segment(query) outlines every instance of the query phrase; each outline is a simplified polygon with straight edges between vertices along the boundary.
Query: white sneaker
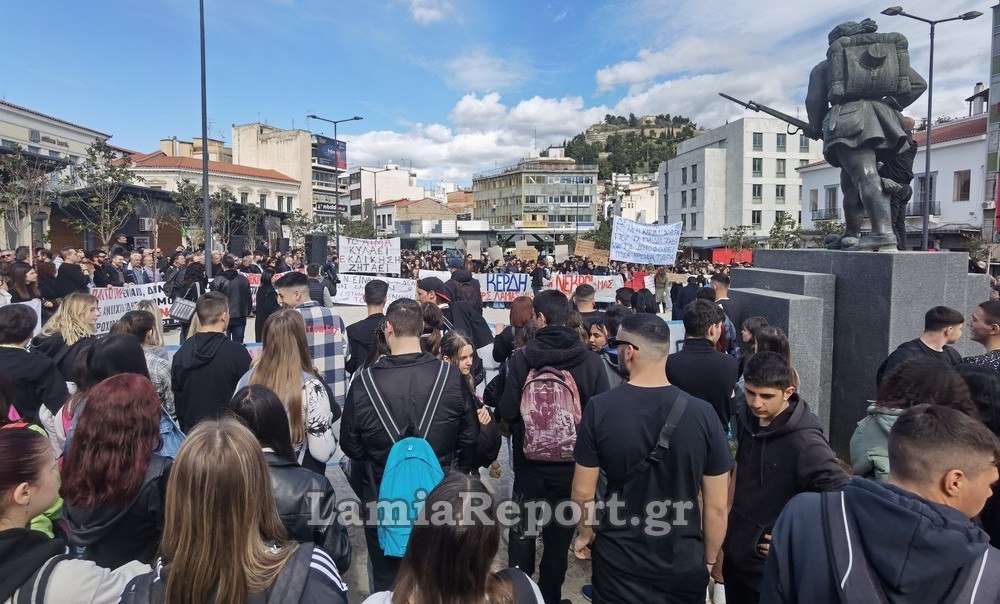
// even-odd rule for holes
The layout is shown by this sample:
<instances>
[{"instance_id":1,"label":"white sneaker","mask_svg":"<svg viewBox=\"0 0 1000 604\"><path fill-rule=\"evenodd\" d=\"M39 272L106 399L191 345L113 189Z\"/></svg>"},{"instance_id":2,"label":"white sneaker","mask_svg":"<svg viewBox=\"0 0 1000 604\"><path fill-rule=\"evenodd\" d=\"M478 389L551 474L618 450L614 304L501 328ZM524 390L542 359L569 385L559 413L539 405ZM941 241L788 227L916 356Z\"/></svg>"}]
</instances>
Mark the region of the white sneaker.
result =
<instances>
[{"instance_id":1,"label":"white sneaker","mask_svg":"<svg viewBox=\"0 0 1000 604\"><path fill-rule=\"evenodd\" d=\"M712 600L713 604L726 604L726 599L725 588L724 584L718 583L713 581L711 589L712 589Z\"/></svg>"}]
</instances>

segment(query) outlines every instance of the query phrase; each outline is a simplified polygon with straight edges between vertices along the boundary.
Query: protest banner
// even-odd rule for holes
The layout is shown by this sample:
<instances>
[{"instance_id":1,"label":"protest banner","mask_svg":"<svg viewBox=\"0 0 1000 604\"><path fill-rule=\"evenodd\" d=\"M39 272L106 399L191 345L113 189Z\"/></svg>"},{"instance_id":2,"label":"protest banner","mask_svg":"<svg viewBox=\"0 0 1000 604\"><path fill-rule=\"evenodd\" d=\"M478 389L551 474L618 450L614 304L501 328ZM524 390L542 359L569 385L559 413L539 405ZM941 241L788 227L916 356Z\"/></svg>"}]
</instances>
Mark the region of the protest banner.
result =
<instances>
[{"instance_id":1,"label":"protest banner","mask_svg":"<svg viewBox=\"0 0 1000 604\"><path fill-rule=\"evenodd\" d=\"M415 299L416 293L416 282L411 279L405 279L373 276L367 275L339 274L340 281L337 288L337 293L333 300L335 304L356 305L365 306L364 295L365 284L377 279L386 282L388 286L386 305L398 299L406 298Z\"/></svg>"},{"instance_id":2,"label":"protest banner","mask_svg":"<svg viewBox=\"0 0 1000 604\"><path fill-rule=\"evenodd\" d=\"M157 283L119 287L92 288L90 293L98 298L98 308L101 315L96 326L98 334L108 334L112 325L116 322L137 303L144 300L153 300L157 302L163 318L167 319L170 303L162 290L163 282Z\"/></svg>"},{"instance_id":3,"label":"protest banner","mask_svg":"<svg viewBox=\"0 0 1000 604\"><path fill-rule=\"evenodd\" d=\"M539 251L534 248L529 248L525 249L518 249L518 257L523 261L537 261L539 257Z\"/></svg>"},{"instance_id":4,"label":"protest banner","mask_svg":"<svg viewBox=\"0 0 1000 604\"><path fill-rule=\"evenodd\" d=\"M643 224L620 217L614 220L609 253L609 259L643 264L662 265L673 265L676 259L681 231L681 223L663 225L653 224Z\"/></svg>"},{"instance_id":5,"label":"protest banner","mask_svg":"<svg viewBox=\"0 0 1000 604\"><path fill-rule=\"evenodd\" d=\"M677 283L682 285L686 285L689 275L686 274L667 273L667 277L668 283Z\"/></svg>"},{"instance_id":6,"label":"protest banner","mask_svg":"<svg viewBox=\"0 0 1000 604\"><path fill-rule=\"evenodd\" d=\"M579 257L585 257L593 259L593 255L595 250L595 245L593 241L582 239L577 239L575 247L575 255Z\"/></svg>"},{"instance_id":7,"label":"protest banner","mask_svg":"<svg viewBox=\"0 0 1000 604\"><path fill-rule=\"evenodd\" d=\"M526 249L530 247L527 241L522 239L523 240L517 240L515 243L515 248L519 250Z\"/></svg>"},{"instance_id":8,"label":"protest banner","mask_svg":"<svg viewBox=\"0 0 1000 604\"><path fill-rule=\"evenodd\" d=\"M470 240L467 244L466 251L467 255L471 255L473 259L478 261L481 256L481 246L480 241L476 240Z\"/></svg>"},{"instance_id":9,"label":"protest banner","mask_svg":"<svg viewBox=\"0 0 1000 604\"><path fill-rule=\"evenodd\" d=\"M609 250L597 250L595 249L592 253L590 259L595 266L608 266L610 261L609 258Z\"/></svg>"},{"instance_id":10,"label":"protest banner","mask_svg":"<svg viewBox=\"0 0 1000 604\"><path fill-rule=\"evenodd\" d=\"M382 239L359 239L340 236L340 243L340 270L345 273L388 274L399 274L401 262L400 243L400 238Z\"/></svg>"},{"instance_id":11,"label":"protest banner","mask_svg":"<svg viewBox=\"0 0 1000 604\"><path fill-rule=\"evenodd\" d=\"M525 273L486 273L474 275L480 283L483 302L511 302L514 298L525 295L531 296L530 275Z\"/></svg>"},{"instance_id":12,"label":"protest banner","mask_svg":"<svg viewBox=\"0 0 1000 604\"><path fill-rule=\"evenodd\" d=\"M554 257L555 261L560 263L566 261L569 256L568 245L562 244L555 246L554 253Z\"/></svg>"},{"instance_id":13,"label":"protest banner","mask_svg":"<svg viewBox=\"0 0 1000 604\"><path fill-rule=\"evenodd\" d=\"M503 253L503 249L499 246L492 246L488 248L489 258L490 262L497 261L503 261L504 258Z\"/></svg>"},{"instance_id":14,"label":"protest banner","mask_svg":"<svg viewBox=\"0 0 1000 604\"><path fill-rule=\"evenodd\" d=\"M604 303L614 303L616 290L624 286L621 275L602 276L569 274L555 274L550 284L551 289L557 289L568 296L572 296L579 285L586 284L595 287L595 302Z\"/></svg>"}]
</instances>

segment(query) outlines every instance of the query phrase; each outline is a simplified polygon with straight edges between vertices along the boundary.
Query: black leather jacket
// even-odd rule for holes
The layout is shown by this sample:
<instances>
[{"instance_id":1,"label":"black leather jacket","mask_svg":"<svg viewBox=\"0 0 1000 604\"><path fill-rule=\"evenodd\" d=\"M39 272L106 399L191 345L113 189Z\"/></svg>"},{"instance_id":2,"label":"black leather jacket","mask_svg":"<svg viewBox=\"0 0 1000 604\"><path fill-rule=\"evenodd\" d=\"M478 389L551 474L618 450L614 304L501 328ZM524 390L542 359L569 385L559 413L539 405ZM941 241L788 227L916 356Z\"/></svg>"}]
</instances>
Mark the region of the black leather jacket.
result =
<instances>
[{"instance_id":1,"label":"black leather jacket","mask_svg":"<svg viewBox=\"0 0 1000 604\"><path fill-rule=\"evenodd\" d=\"M266 450L265 457L269 467L273 494L278 514L290 537L301 543L313 543L328 553L343 574L349 569L352 551L346 527L335 519L336 497L332 486L328 479L302 467ZM313 507L318 511L318 523L312 523ZM311 502L316 497L320 498L318 506L313 506Z\"/></svg>"}]
</instances>

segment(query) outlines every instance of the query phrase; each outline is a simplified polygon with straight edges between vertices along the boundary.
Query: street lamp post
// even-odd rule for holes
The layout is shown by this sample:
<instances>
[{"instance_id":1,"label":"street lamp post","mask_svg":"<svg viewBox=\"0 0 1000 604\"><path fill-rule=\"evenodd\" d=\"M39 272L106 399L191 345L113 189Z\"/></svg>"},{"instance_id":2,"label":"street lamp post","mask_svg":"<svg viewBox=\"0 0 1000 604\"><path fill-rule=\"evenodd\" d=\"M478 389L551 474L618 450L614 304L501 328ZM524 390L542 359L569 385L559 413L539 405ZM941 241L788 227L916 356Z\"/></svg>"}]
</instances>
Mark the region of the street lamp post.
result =
<instances>
[{"instance_id":1,"label":"street lamp post","mask_svg":"<svg viewBox=\"0 0 1000 604\"><path fill-rule=\"evenodd\" d=\"M978 11L970 11L958 16L944 19L932 20L906 13L901 6L892 6L880 12L884 15L891 16L903 16L929 24L930 30L929 63L927 89L927 121L926 128L924 185L923 206L923 217L921 249L925 251L929 250L929 222L931 201L930 160L931 153L932 115L932 101L935 29L937 24L952 21L962 20L967 21L983 15Z\"/></svg>"},{"instance_id":2,"label":"street lamp post","mask_svg":"<svg viewBox=\"0 0 1000 604\"><path fill-rule=\"evenodd\" d=\"M199 0L200 16L200 45L201 79L202 143L202 170L203 218L204 240L206 260L206 276L209 281L213 278L211 257L212 245L208 162L209 158L207 143L208 130L207 119L206 59L205 36L205 23L204 0Z\"/></svg>"},{"instance_id":3,"label":"street lamp post","mask_svg":"<svg viewBox=\"0 0 1000 604\"><path fill-rule=\"evenodd\" d=\"M377 182L377 175L380 173L389 171L391 169L387 168L377 170L373 170L362 167L358 169L364 172L373 173L374 195L372 203L372 220L373 230L375 230L377 239L377 228L376 221L378 197Z\"/></svg>"},{"instance_id":4,"label":"street lamp post","mask_svg":"<svg viewBox=\"0 0 1000 604\"><path fill-rule=\"evenodd\" d=\"M339 220L340 216L340 187L339 183L340 169L339 167L340 159L338 155L338 161L334 167L335 175L335 201L336 205L335 212L335 231L337 255L337 267L339 272L340 248L339 250L340 222ZM332 120L320 117L314 114L306 115L307 118L332 123L334 127L334 140L338 142L337 133L337 127L339 123L362 120L365 119L361 116L355 116L339 120Z\"/></svg>"}]
</instances>

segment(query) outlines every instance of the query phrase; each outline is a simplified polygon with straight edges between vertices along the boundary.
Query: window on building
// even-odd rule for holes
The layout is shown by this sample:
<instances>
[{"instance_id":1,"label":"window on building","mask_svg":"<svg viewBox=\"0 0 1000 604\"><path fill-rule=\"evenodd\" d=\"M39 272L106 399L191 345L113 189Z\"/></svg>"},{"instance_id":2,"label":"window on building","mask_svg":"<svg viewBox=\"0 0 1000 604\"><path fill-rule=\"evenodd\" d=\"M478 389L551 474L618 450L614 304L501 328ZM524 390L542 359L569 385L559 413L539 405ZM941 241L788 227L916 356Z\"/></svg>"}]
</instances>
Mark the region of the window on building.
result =
<instances>
[{"instance_id":1,"label":"window on building","mask_svg":"<svg viewBox=\"0 0 1000 604\"><path fill-rule=\"evenodd\" d=\"M837 208L838 192L838 186L830 186L825 188L825 209L830 210Z\"/></svg>"},{"instance_id":2,"label":"window on building","mask_svg":"<svg viewBox=\"0 0 1000 604\"><path fill-rule=\"evenodd\" d=\"M681 207L687 207L687 191L681 191Z\"/></svg>"},{"instance_id":3,"label":"window on building","mask_svg":"<svg viewBox=\"0 0 1000 604\"><path fill-rule=\"evenodd\" d=\"M278 211L282 211L284 206L284 196L278 194L277 199L277 207Z\"/></svg>"},{"instance_id":4,"label":"window on building","mask_svg":"<svg viewBox=\"0 0 1000 604\"><path fill-rule=\"evenodd\" d=\"M692 213L691 216L690 226L692 230L696 230L697 228L697 213Z\"/></svg>"},{"instance_id":5,"label":"window on building","mask_svg":"<svg viewBox=\"0 0 1000 604\"><path fill-rule=\"evenodd\" d=\"M970 201L971 176L971 170L965 170L963 171L956 171L954 174L954 201Z\"/></svg>"},{"instance_id":6,"label":"window on building","mask_svg":"<svg viewBox=\"0 0 1000 604\"><path fill-rule=\"evenodd\" d=\"M687 184L687 167L682 167L681 170L681 184Z\"/></svg>"},{"instance_id":7,"label":"window on building","mask_svg":"<svg viewBox=\"0 0 1000 604\"><path fill-rule=\"evenodd\" d=\"M763 159L755 156L752 160L752 175L756 177L762 176L763 166Z\"/></svg>"},{"instance_id":8,"label":"window on building","mask_svg":"<svg viewBox=\"0 0 1000 604\"><path fill-rule=\"evenodd\" d=\"M687 229L687 215L682 213L681 217L682 227L682 231L688 230Z\"/></svg>"},{"instance_id":9,"label":"window on building","mask_svg":"<svg viewBox=\"0 0 1000 604\"><path fill-rule=\"evenodd\" d=\"M921 203L925 201L926 197L925 188L926 175L919 175L916 177L917 185L912 201ZM931 173L930 178L930 198L931 202L937 201L936 196L936 173Z\"/></svg>"},{"instance_id":10,"label":"window on building","mask_svg":"<svg viewBox=\"0 0 1000 604\"><path fill-rule=\"evenodd\" d=\"M751 213L751 220L752 226L756 228L760 228L762 220L762 210L753 210Z\"/></svg>"},{"instance_id":11,"label":"window on building","mask_svg":"<svg viewBox=\"0 0 1000 604\"><path fill-rule=\"evenodd\" d=\"M0 140L0 147L5 148L12 148L17 144L13 141L5 139L1 139L3 140Z\"/></svg>"},{"instance_id":12,"label":"window on building","mask_svg":"<svg viewBox=\"0 0 1000 604\"><path fill-rule=\"evenodd\" d=\"M786 151L787 145L787 135L782 133L778 133L776 139L776 146L778 151Z\"/></svg>"},{"instance_id":13,"label":"window on building","mask_svg":"<svg viewBox=\"0 0 1000 604\"><path fill-rule=\"evenodd\" d=\"M784 220L786 212L780 210L775 212L775 223L780 222Z\"/></svg>"},{"instance_id":14,"label":"window on building","mask_svg":"<svg viewBox=\"0 0 1000 604\"><path fill-rule=\"evenodd\" d=\"M781 178L786 176L786 159L776 159L776 177Z\"/></svg>"},{"instance_id":15,"label":"window on building","mask_svg":"<svg viewBox=\"0 0 1000 604\"><path fill-rule=\"evenodd\" d=\"M39 155L41 151L39 147L35 146L28 146L27 148L27 152L32 154Z\"/></svg>"},{"instance_id":16,"label":"window on building","mask_svg":"<svg viewBox=\"0 0 1000 604\"><path fill-rule=\"evenodd\" d=\"M697 183L698 181L698 168L697 164L691 166L691 182L693 183Z\"/></svg>"},{"instance_id":17,"label":"window on building","mask_svg":"<svg viewBox=\"0 0 1000 604\"><path fill-rule=\"evenodd\" d=\"M49 157L57 159L61 157L61 156L60 152L56 151L51 151L50 149L49 153Z\"/></svg>"},{"instance_id":18,"label":"window on building","mask_svg":"<svg viewBox=\"0 0 1000 604\"><path fill-rule=\"evenodd\" d=\"M799 167L804 167L808 165L810 163L808 159L800 159L799 162Z\"/></svg>"},{"instance_id":19,"label":"window on building","mask_svg":"<svg viewBox=\"0 0 1000 604\"><path fill-rule=\"evenodd\" d=\"M259 205L261 209L266 208L267 195L265 194L260 194L259 197Z\"/></svg>"},{"instance_id":20,"label":"window on building","mask_svg":"<svg viewBox=\"0 0 1000 604\"><path fill-rule=\"evenodd\" d=\"M752 143L754 151L759 151L763 150L763 132L752 132Z\"/></svg>"},{"instance_id":21,"label":"window on building","mask_svg":"<svg viewBox=\"0 0 1000 604\"><path fill-rule=\"evenodd\" d=\"M755 203L759 203L762 198L763 189L763 185L759 184L752 184L752 197Z\"/></svg>"},{"instance_id":22,"label":"window on building","mask_svg":"<svg viewBox=\"0 0 1000 604\"><path fill-rule=\"evenodd\" d=\"M810 149L810 140L805 134L799 134L799 146L800 152L808 152Z\"/></svg>"},{"instance_id":23,"label":"window on building","mask_svg":"<svg viewBox=\"0 0 1000 604\"><path fill-rule=\"evenodd\" d=\"M801 203L803 199L803 191L801 186L791 185L793 189L797 189L797 200Z\"/></svg>"},{"instance_id":24,"label":"window on building","mask_svg":"<svg viewBox=\"0 0 1000 604\"><path fill-rule=\"evenodd\" d=\"M68 157L70 165L74 165L78 163L80 159L79 156L71 155L69 155Z\"/></svg>"},{"instance_id":25,"label":"window on building","mask_svg":"<svg viewBox=\"0 0 1000 604\"><path fill-rule=\"evenodd\" d=\"M690 204L692 207L697 206L697 189L692 189L691 192L691 204Z\"/></svg>"},{"instance_id":26,"label":"window on building","mask_svg":"<svg viewBox=\"0 0 1000 604\"><path fill-rule=\"evenodd\" d=\"M249 196L249 192L241 192L240 195L240 203L244 205L248 203Z\"/></svg>"},{"instance_id":27,"label":"window on building","mask_svg":"<svg viewBox=\"0 0 1000 604\"><path fill-rule=\"evenodd\" d=\"M287 196L286 199L286 211L290 214L293 210L294 197L292 196Z\"/></svg>"},{"instance_id":28,"label":"window on building","mask_svg":"<svg viewBox=\"0 0 1000 604\"><path fill-rule=\"evenodd\" d=\"M810 211L815 212L819 210L819 193L818 189L811 189L809 194L810 206Z\"/></svg>"},{"instance_id":29,"label":"window on building","mask_svg":"<svg viewBox=\"0 0 1000 604\"><path fill-rule=\"evenodd\" d=\"M775 191L776 203L785 203L786 186L784 185L775 185Z\"/></svg>"}]
</instances>

